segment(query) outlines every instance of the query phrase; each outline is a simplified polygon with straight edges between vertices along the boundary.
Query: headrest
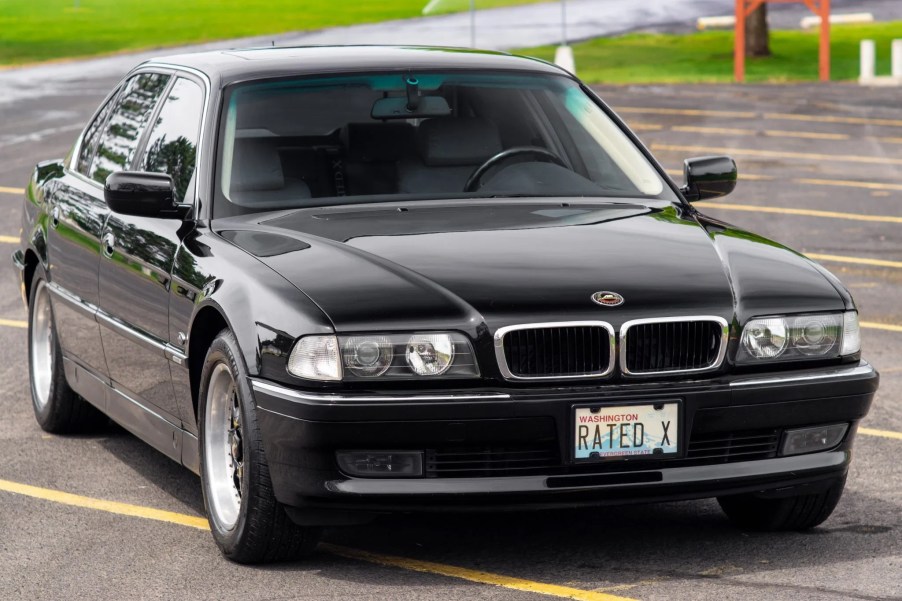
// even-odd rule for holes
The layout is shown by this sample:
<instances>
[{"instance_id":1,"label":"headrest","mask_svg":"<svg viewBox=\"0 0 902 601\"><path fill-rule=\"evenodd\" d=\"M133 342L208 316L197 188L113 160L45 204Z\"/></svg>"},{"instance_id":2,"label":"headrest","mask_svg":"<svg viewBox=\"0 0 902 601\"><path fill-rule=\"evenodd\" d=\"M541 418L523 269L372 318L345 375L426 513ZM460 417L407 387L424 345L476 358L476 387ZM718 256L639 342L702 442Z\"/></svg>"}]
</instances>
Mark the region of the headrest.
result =
<instances>
[{"instance_id":1,"label":"headrest","mask_svg":"<svg viewBox=\"0 0 902 601\"><path fill-rule=\"evenodd\" d=\"M236 138L232 162L231 191L254 191L277 190L282 189L285 184L280 157L274 140L262 138Z\"/></svg>"},{"instance_id":2,"label":"headrest","mask_svg":"<svg viewBox=\"0 0 902 601\"><path fill-rule=\"evenodd\" d=\"M446 117L426 120L419 125L417 132L419 149L424 163L430 166L453 166L478 165L501 151L502 147L498 131L494 124L484 119Z\"/></svg>"},{"instance_id":3,"label":"headrest","mask_svg":"<svg viewBox=\"0 0 902 601\"><path fill-rule=\"evenodd\" d=\"M414 127L408 123L348 123L346 130L346 138L345 142L349 160L364 162L393 162L411 153L414 146Z\"/></svg>"}]
</instances>

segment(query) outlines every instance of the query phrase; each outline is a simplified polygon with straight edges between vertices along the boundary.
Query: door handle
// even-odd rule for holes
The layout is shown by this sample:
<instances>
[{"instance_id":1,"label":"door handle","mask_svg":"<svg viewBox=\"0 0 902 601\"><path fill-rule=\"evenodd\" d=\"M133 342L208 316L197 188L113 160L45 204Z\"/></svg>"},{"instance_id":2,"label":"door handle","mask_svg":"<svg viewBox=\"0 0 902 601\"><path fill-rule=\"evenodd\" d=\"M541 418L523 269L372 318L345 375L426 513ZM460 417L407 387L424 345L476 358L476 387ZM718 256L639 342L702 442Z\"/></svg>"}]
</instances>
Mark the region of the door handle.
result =
<instances>
[{"instance_id":1,"label":"door handle","mask_svg":"<svg viewBox=\"0 0 902 601\"><path fill-rule=\"evenodd\" d=\"M102 252L106 257L111 258L114 252L115 248L115 236L109 232L103 235L102 242Z\"/></svg>"},{"instance_id":2,"label":"door handle","mask_svg":"<svg viewBox=\"0 0 902 601\"><path fill-rule=\"evenodd\" d=\"M59 226L60 208L56 205L52 207L50 218L51 216L51 226L54 230Z\"/></svg>"}]
</instances>

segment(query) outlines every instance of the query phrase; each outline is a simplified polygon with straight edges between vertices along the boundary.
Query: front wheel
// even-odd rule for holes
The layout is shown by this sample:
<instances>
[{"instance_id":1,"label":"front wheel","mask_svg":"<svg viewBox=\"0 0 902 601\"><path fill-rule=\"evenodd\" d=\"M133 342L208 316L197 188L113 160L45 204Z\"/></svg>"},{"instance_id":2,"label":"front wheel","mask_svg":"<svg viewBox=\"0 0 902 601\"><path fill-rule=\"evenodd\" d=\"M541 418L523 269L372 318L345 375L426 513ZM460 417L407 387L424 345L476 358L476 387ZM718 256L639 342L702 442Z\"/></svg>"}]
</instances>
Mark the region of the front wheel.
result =
<instances>
[{"instance_id":1,"label":"front wheel","mask_svg":"<svg viewBox=\"0 0 902 601\"><path fill-rule=\"evenodd\" d=\"M799 531L814 528L827 520L836 507L843 493L845 482L844 477L820 492L775 499L760 498L750 494L719 497L718 501L722 509L732 522L743 529L759 531Z\"/></svg>"},{"instance_id":2,"label":"front wheel","mask_svg":"<svg viewBox=\"0 0 902 601\"><path fill-rule=\"evenodd\" d=\"M298 526L290 520L283 507L275 498L256 418L256 409L236 339L230 331L224 329L209 347L202 371L198 417L200 434L202 487L206 510L214 538L221 551L228 559L241 563L256 563L297 559L310 554L316 547L320 532L318 528Z\"/></svg>"}]
</instances>

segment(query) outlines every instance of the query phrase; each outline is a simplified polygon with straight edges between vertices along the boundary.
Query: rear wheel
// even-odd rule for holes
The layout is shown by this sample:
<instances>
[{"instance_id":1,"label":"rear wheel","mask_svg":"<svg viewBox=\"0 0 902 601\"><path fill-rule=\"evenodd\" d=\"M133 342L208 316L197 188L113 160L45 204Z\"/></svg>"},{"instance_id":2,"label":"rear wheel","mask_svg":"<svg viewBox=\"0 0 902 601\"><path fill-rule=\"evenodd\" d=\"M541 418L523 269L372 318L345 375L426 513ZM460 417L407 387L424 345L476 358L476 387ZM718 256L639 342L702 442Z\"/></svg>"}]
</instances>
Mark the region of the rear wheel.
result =
<instances>
[{"instance_id":1,"label":"rear wheel","mask_svg":"<svg viewBox=\"0 0 902 601\"><path fill-rule=\"evenodd\" d=\"M42 273L34 275L29 302L29 354L29 369L32 401L36 420L44 431L59 434L76 433L97 428L106 419L100 412L76 394L66 382L61 350L57 337L49 290Z\"/></svg>"},{"instance_id":2,"label":"rear wheel","mask_svg":"<svg viewBox=\"0 0 902 601\"><path fill-rule=\"evenodd\" d=\"M201 443L201 473L205 506L214 538L223 554L231 560L242 563L256 563L297 559L313 553L319 539L320 529L299 526L290 520L284 508L275 498L256 418L256 409L236 340L230 331L223 329L209 348L202 371L198 417Z\"/></svg>"},{"instance_id":3,"label":"rear wheel","mask_svg":"<svg viewBox=\"0 0 902 601\"><path fill-rule=\"evenodd\" d=\"M844 488L845 477L819 492L775 499L760 498L750 494L721 497L717 500L725 513L740 528L758 531L799 531L816 527L828 519L838 504Z\"/></svg>"}]
</instances>

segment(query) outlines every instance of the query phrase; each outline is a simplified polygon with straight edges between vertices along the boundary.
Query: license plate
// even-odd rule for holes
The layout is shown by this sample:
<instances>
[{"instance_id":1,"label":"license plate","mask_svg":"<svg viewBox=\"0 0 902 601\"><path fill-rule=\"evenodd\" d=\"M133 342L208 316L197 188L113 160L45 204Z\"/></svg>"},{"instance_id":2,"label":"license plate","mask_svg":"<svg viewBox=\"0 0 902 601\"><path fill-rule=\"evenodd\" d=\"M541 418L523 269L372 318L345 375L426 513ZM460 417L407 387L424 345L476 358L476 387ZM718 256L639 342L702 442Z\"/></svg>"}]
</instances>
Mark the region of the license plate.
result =
<instances>
[{"instance_id":1,"label":"license plate","mask_svg":"<svg viewBox=\"0 0 902 601\"><path fill-rule=\"evenodd\" d=\"M637 405L584 407L576 407L574 411L574 458L578 460L596 460L619 457L626 458L646 456L658 457L679 454L679 402Z\"/></svg>"}]
</instances>

